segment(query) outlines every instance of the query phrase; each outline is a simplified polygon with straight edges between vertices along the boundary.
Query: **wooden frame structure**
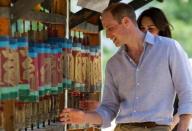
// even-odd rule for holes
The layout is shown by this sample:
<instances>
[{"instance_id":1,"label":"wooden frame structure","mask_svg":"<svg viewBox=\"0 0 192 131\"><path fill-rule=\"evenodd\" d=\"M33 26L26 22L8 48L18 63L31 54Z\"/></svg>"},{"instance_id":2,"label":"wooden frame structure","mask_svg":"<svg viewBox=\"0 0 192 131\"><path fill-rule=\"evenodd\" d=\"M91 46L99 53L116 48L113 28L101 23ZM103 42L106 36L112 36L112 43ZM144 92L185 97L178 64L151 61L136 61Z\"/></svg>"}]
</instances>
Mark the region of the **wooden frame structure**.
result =
<instances>
[{"instance_id":1,"label":"wooden frame structure","mask_svg":"<svg viewBox=\"0 0 192 131\"><path fill-rule=\"evenodd\" d=\"M20 18L24 18L27 20L35 20L40 21L45 23L60 24L65 24L65 22L66 16L64 15L53 13L37 12L33 10L34 6L40 3L46 8L49 9L50 4L48 2L53 1L51 0L17 0L12 6L11 8L5 7L0 7L0 17L6 17L10 18L12 23L16 21L16 20ZM87 22L95 25L99 25L99 19L100 13L99 13L95 11L83 8L79 11L73 14L74 13L71 13L70 18L70 26L69 24L70 29L71 29L80 24L84 22ZM133 0L129 3L135 10L147 4L154 0ZM113 3L120 2L120 0L110 0L110 4ZM158 0L158 1L162 2L162 0Z\"/></svg>"}]
</instances>

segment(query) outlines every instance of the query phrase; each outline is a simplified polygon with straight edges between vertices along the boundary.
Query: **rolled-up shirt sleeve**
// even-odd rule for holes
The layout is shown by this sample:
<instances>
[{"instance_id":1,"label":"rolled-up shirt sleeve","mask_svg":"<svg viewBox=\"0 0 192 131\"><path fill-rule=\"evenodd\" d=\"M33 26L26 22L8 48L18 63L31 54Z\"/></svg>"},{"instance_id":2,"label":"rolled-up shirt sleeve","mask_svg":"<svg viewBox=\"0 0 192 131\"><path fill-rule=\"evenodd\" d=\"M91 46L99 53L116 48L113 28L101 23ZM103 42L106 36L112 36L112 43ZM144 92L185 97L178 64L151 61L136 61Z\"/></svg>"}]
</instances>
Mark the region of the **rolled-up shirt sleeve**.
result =
<instances>
[{"instance_id":1,"label":"rolled-up shirt sleeve","mask_svg":"<svg viewBox=\"0 0 192 131\"><path fill-rule=\"evenodd\" d=\"M107 64L106 69L104 90L101 105L97 108L96 112L102 117L102 127L105 128L110 126L111 125L111 121L115 118L118 112L119 108L119 103L120 105L119 98L118 89L114 81L113 76L110 71L111 70L110 67L111 67L110 60Z\"/></svg>"},{"instance_id":2,"label":"rolled-up shirt sleeve","mask_svg":"<svg viewBox=\"0 0 192 131\"><path fill-rule=\"evenodd\" d=\"M179 115L184 114L192 114L192 67L187 56L187 55L183 49L178 43L179 42L174 41L171 45L170 50L170 69L172 76L173 83L179 98L179 104L178 113Z\"/></svg>"}]
</instances>

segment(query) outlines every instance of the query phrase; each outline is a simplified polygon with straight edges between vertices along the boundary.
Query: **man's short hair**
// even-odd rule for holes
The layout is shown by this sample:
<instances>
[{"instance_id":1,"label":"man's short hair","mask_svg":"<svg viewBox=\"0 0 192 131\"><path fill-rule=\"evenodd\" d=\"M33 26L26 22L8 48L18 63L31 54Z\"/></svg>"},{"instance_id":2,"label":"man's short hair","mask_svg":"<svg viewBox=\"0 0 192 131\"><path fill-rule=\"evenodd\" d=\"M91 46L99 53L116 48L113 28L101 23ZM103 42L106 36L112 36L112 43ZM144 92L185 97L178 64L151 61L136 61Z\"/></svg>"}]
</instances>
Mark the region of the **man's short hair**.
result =
<instances>
[{"instance_id":1,"label":"man's short hair","mask_svg":"<svg viewBox=\"0 0 192 131\"><path fill-rule=\"evenodd\" d=\"M132 21L132 22L136 24L137 23L136 20L136 15L133 8L129 5L124 3L114 3L112 4L105 9L104 8L103 14L107 13L105 12L110 12L116 21L117 20L120 24L122 19L124 17L129 17Z\"/></svg>"}]
</instances>

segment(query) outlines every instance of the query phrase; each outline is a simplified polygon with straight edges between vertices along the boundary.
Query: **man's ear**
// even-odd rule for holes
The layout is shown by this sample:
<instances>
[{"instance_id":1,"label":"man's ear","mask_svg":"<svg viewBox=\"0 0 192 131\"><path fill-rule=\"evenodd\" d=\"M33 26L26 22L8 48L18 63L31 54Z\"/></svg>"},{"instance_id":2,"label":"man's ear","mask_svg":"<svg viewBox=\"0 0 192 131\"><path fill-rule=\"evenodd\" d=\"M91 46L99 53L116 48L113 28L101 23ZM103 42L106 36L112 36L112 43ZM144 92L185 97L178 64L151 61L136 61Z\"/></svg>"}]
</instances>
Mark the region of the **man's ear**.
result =
<instances>
[{"instance_id":1,"label":"man's ear","mask_svg":"<svg viewBox=\"0 0 192 131\"><path fill-rule=\"evenodd\" d=\"M127 26L128 24L129 26L130 20L128 17L123 17L121 20L121 22L122 24Z\"/></svg>"}]
</instances>

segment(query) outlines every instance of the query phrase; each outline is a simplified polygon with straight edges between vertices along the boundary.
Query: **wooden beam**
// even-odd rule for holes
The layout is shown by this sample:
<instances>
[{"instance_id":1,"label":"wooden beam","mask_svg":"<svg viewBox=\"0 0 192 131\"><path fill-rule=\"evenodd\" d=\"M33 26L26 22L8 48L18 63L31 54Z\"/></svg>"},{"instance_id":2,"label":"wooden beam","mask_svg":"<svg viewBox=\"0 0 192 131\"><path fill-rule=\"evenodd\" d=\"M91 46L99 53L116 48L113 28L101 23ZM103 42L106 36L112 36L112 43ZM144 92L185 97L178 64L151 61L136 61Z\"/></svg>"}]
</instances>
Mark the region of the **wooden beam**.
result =
<instances>
[{"instance_id":1,"label":"wooden beam","mask_svg":"<svg viewBox=\"0 0 192 131\"><path fill-rule=\"evenodd\" d=\"M71 17L70 22L71 22L70 25L70 29L85 21L87 21L92 17L99 14L100 13L87 9L86 10L85 8L81 10ZM127 4L130 4L135 10L143 6L152 1L154 0L134 0L131 2ZM110 4L119 2L121 0L110 0Z\"/></svg>"},{"instance_id":2,"label":"wooden beam","mask_svg":"<svg viewBox=\"0 0 192 131\"><path fill-rule=\"evenodd\" d=\"M56 14L52 14L41 12L30 11L22 18L29 20L42 21L40 22L55 24L65 24L66 17L62 15Z\"/></svg>"},{"instance_id":3,"label":"wooden beam","mask_svg":"<svg viewBox=\"0 0 192 131\"><path fill-rule=\"evenodd\" d=\"M99 13L95 11L92 11L88 9L83 8L83 9L76 13L72 16L70 18L70 22L71 22L69 26L70 30L71 29L81 23L88 20L88 19L97 14Z\"/></svg>"},{"instance_id":4,"label":"wooden beam","mask_svg":"<svg viewBox=\"0 0 192 131\"><path fill-rule=\"evenodd\" d=\"M4 108L4 114L5 124L4 122L5 126L4 124L5 128L5 131L14 131L14 118L15 106L15 102L12 100L7 100L5 101L4 102L4 106L3 104Z\"/></svg>"},{"instance_id":5,"label":"wooden beam","mask_svg":"<svg viewBox=\"0 0 192 131\"><path fill-rule=\"evenodd\" d=\"M152 1L154 0L132 0L132 1L128 3L128 4L132 6L135 10L147 4ZM116 3L121 1L119 0L110 0L110 4L112 3ZM159 1L164 1L162 0L156 0Z\"/></svg>"},{"instance_id":6,"label":"wooden beam","mask_svg":"<svg viewBox=\"0 0 192 131\"><path fill-rule=\"evenodd\" d=\"M27 16L25 15L34 8L34 6L44 1L45 0L18 0L13 6L11 9L11 13L13 18L13 21L17 20L18 18L22 18L23 16Z\"/></svg>"},{"instance_id":7,"label":"wooden beam","mask_svg":"<svg viewBox=\"0 0 192 131\"><path fill-rule=\"evenodd\" d=\"M110 0L110 4L119 2L120 1L122 0Z\"/></svg>"},{"instance_id":8,"label":"wooden beam","mask_svg":"<svg viewBox=\"0 0 192 131\"><path fill-rule=\"evenodd\" d=\"M8 7L0 7L0 17L3 17L10 18L10 8Z\"/></svg>"},{"instance_id":9,"label":"wooden beam","mask_svg":"<svg viewBox=\"0 0 192 131\"><path fill-rule=\"evenodd\" d=\"M74 27L72 30L80 31L85 32L98 33L99 31L98 25L95 25L85 22L82 23Z\"/></svg>"},{"instance_id":10,"label":"wooden beam","mask_svg":"<svg viewBox=\"0 0 192 131\"><path fill-rule=\"evenodd\" d=\"M70 29L71 29L79 24L81 24L83 22L87 21L92 17L96 15L101 14L99 13L98 12L83 8L83 9L76 13L72 16L71 15L70 23L71 21L70 25ZM121 0L110 0L110 4L113 3L118 2Z\"/></svg>"}]
</instances>

